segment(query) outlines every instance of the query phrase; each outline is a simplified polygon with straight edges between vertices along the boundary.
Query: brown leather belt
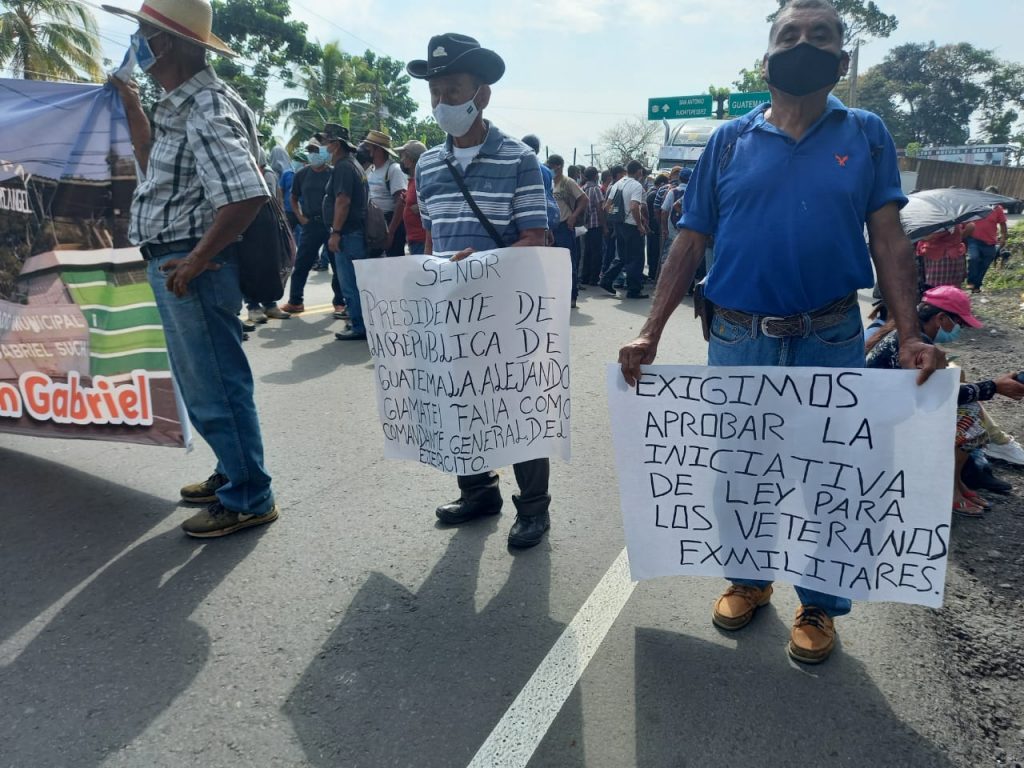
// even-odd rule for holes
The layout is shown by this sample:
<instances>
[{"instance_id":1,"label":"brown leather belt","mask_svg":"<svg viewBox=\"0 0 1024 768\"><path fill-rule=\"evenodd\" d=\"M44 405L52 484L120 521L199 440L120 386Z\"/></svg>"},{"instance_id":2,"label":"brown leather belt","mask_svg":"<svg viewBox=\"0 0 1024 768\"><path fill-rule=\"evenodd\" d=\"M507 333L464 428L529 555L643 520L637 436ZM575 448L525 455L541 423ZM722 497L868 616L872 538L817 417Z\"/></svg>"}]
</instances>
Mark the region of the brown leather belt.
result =
<instances>
[{"instance_id":1,"label":"brown leather belt","mask_svg":"<svg viewBox=\"0 0 1024 768\"><path fill-rule=\"evenodd\" d=\"M772 338L797 337L804 337L815 331L822 330L839 325L846 320L850 309L857 305L857 293L852 294L808 313L785 316L754 315L716 306L715 313L731 323L750 328L755 335L759 329L761 335Z\"/></svg>"}]
</instances>

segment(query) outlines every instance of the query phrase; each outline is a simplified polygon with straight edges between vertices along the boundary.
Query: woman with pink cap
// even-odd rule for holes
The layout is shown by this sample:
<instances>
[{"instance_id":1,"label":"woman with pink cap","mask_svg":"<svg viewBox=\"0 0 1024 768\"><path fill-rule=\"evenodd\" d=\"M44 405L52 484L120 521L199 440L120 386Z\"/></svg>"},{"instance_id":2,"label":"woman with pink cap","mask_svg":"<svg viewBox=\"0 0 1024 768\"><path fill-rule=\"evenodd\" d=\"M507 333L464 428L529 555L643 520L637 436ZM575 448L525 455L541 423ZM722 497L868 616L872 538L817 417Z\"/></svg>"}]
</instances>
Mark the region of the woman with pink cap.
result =
<instances>
[{"instance_id":1,"label":"woman with pink cap","mask_svg":"<svg viewBox=\"0 0 1024 768\"><path fill-rule=\"evenodd\" d=\"M961 473L971 451L984 446L989 440L982 418L980 402L992 399L997 393L1015 400L1024 399L1024 385L1017 381L1015 373L1008 373L996 379L961 384L958 400L953 511L964 516L979 517L991 507L986 500L963 484ZM972 314L970 297L958 287L946 285L926 290L917 309L924 340L928 343L944 344L956 341L963 327L981 328L984 324ZM873 368L899 368L899 342L894 323L889 321L867 343L867 366Z\"/></svg>"}]
</instances>

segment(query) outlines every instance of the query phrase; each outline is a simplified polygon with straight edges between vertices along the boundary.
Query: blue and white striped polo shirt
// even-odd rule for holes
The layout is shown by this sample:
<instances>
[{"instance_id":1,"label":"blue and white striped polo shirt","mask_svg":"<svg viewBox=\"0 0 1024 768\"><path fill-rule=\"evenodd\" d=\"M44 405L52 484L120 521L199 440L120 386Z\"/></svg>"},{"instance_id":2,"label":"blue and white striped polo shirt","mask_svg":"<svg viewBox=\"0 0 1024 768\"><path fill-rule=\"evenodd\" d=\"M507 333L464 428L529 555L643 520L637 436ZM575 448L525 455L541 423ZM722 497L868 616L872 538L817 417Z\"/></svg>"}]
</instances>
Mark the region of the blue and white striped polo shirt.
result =
<instances>
[{"instance_id":1,"label":"blue and white striped polo shirt","mask_svg":"<svg viewBox=\"0 0 1024 768\"><path fill-rule=\"evenodd\" d=\"M470 247L476 250L489 250L497 247L467 203L444 160L448 157L461 172L473 199L509 245L517 241L525 229L547 229L546 201L539 162L535 153L521 142L505 135L493 124L488 123L488 133L479 153L466 169L460 169L452 151L452 140L449 135L444 144L431 148L421 156L416 169L416 188L421 217L425 228L430 231L435 255L450 254Z\"/></svg>"}]
</instances>

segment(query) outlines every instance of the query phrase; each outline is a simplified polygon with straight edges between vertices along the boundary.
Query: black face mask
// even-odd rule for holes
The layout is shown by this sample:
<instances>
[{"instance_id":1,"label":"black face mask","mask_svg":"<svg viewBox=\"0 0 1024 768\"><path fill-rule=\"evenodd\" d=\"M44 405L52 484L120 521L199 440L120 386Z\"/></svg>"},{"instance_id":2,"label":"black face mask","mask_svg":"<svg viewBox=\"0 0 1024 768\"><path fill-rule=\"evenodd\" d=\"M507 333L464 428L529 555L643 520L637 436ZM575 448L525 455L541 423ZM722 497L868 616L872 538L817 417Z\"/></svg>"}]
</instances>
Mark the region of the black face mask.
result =
<instances>
[{"instance_id":1,"label":"black face mask","mask_svg":"<svg viewBox=\"0 0 1024 768\"><path fill-rule=\"evenodd\" d=\"M801 97L836 84L840 80L839 72L840 56L805 42L789 49L777 52L768 57L767 82L779 90L794 96Z\"/></svg>"}]
</instances>

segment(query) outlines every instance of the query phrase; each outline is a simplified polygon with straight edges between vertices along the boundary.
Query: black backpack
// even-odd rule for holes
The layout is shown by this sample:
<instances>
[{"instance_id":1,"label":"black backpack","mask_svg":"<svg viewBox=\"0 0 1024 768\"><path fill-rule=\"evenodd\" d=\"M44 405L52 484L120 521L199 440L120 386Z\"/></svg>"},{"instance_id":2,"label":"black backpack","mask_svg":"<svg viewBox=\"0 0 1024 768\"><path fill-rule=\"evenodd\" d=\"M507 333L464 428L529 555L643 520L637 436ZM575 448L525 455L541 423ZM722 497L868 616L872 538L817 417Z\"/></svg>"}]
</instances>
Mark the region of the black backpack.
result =
<instances>
[{"instance_id":1,"label":"black backpack","mask_svg":"<svg viewBox=\"0 0 1024 768\"><path fill-rule=\"evenodd\" d=\"M240 288L247 300L263 303L275 302L283 297L286 284L294 268L296 252L296 245L283 208L276 197L271 197L260 209L253 221L242 235L238 244Z\"/></svg>"},{"instance_id":2,"label":"black backpack","mask_svg":"<svg viewBox=\"0 0 1024 768\"><path fill-rule=\"evenodd\" d=\"M238 253L240 287L244 297L250 301L264 303L274 302L282 298L286 284L294 268L296 253L296 245L282 205L274 195L261 207L253 221L243 233L235 245ZM238 109L238 116L250 136L255 133L251 114L245 109ZM221 92L233 98L232 102L236 107L245 103L232 89L222 83L218 83ZM252 152L253 160L257 168L261 167L256 153Z\"/></svg>"},{"instance_id":3,"label":"black backpack","mask_svg":"<svg viewBox=\"0 0 1024 768\"><path fill-rule=\"evenodd\" d=\"M623 224L626 220L626 213L622 186L618 186L612 198L605 203L606 209L606 221L610 224Z\"/></svg>"}]
</instances>

